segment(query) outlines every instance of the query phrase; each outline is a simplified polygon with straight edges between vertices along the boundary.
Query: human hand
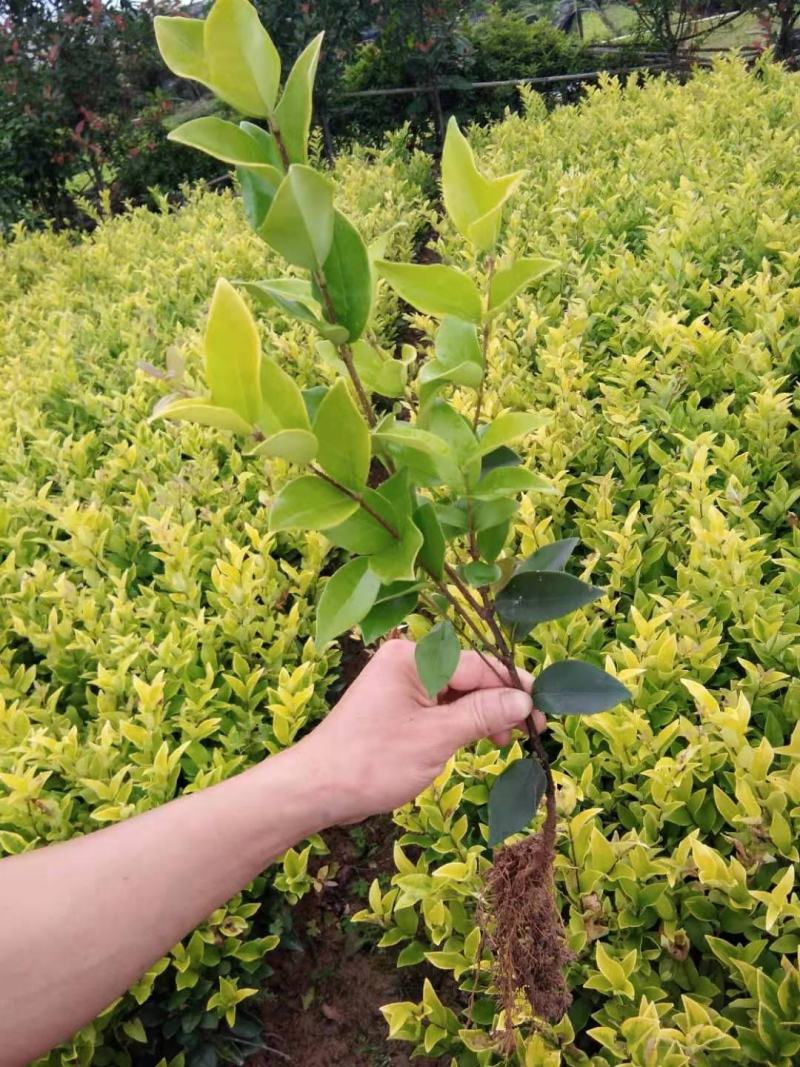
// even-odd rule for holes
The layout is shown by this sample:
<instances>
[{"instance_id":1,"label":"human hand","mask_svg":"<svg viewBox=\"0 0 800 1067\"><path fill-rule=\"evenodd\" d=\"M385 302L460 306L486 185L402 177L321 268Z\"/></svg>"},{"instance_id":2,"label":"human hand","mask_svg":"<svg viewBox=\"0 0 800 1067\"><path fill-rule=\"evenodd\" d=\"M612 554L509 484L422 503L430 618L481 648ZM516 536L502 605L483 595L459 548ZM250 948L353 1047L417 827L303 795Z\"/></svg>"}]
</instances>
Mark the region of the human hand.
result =
<instances>
[{"instance_id":1,"label":"human hand","mask_svg":"<svg viewBox=\"0 0 800 1067\"><path fill-rule=\"evenodd\" d=\"M447 690L437 698L429 697L417 676L414 642L394 639L384 644L322 723L294 748L298 757L306 760L306 772L323 784L333 823L355 822L376 813L390 811L415 797L429 785L457 749L487 735L500 745L510 743L512 727L521 727L533 707L529 694L533 680L527 672L518 672L528 694L511 687L507 669L493 660L494 671L476 652L463 652ZM545 727L544 715L537 711L533 715L539 733Z\"/></svg>"}]
</instances>

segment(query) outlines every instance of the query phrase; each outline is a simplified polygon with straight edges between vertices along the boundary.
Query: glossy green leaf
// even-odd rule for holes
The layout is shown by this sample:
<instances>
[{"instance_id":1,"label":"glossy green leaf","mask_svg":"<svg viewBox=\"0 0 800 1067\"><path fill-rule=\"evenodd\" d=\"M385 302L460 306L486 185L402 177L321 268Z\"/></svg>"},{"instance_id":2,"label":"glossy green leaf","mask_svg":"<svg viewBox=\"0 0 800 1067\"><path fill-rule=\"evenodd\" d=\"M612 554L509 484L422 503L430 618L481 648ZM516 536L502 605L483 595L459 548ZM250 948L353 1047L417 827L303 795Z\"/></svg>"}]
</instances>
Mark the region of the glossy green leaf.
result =
<instances>
[{"instance_id":1,"label":"glossy green leaf","mask_svg":"<svg viewBox=\"0 0 800 1067\"><path fill-rule=\"evenodd\" d=\"M495 271L490 282L489 297L489 312L495 312L501 308L519 293L561 266L558 261L544 258L521 258L509 266Z\"/></svg>"},{"instance_id":2,"label":"glossy green leaf","mask_svg":"<svg viewBox=\"0 0 800 1067\"><path fill-rule=\"evenodd\" d=\"M293 378L274 361L267 358L262 358L260 368L260 387L264 408L262 412L261 423L268 433L278 429L296 429L310 431L311 427L302 393Z\"/></svg>"},{"instance_id":3,"label":"glossy green leaf","mask_svg":"<svg viewBox=\"0 0 800 1067\"><path fill-rule=\"evenodd\" d=\"M429 696L434 697L446 687L458 665L461 651L456 633L451 623L446 619L435 625L416 645L415 660L418 675L423 686Z\"/></svg>"},{"instance_id":4,"label":"glossy green leaf","mask_svg":"<svg viewBox=\"0 0 800 1067\"><path fill-rule=\"evenodd\" d=\"M381 260L375 263L380 273L405 301L421 312L438 317L450 316L472 323L480 323L482 311L479 292L473 280L455 268L441 264L421 265L397 263Z\"/></svg>"},{"instance_id":5,"label":"glossy green leaf","mask_svg":"<svg viewBox=\"0 0 800 1067\"><path fill-rule=\"evenodd\" d=\"M285 429L273 434L255 448L252 455L260 457L273 457L282 458L295 463L302 464L310 463L315 457L317 450L317 440L313 433L307 430L299 429Z\"/></svg>"},{"instance_id":6,"label":"glossy green leaf","mask_svg":"<svg viewBox=\"0 0 800 1067\"><path fill-rule=\"evenodd\" d=\"M213 404L232 409L250 424L257 421L262 409L259 373L261 359L258 333L250 312L239 294L224 278L218 280L212 300L204 340L205 372Z\"/></svg>"},{"instance_id":7,"label":"glossy green leaf","mask_svg":"<svg viewBox=\"0 0 800 1067\"><path fill-rule=\"evenodd\" d=\"M497 612L504 623L515 625L520 632L528 633L535 625L567 615L603 595L603 590L593 587L566 573L559 571L532 571L515 575L497 595L496 600Z\"/></svg>"},{"instance_id":8,"label":"glossy green leaf","mask_svg":"<svg viewBox=\"0 0 800 1067\"><path fill-rule=\"evenodd\" d=\"M572 553L579 543L579 538L572 537L556 541L550 544L543 546L537 550L526 560L519 564L517 568L517 573L540 570L553 571L563 570Z\"/></svg>"},{"instance_id":9,"label":"glossy green leaf","mask_svg":"<svg viewBox=\"0 0 800 1067\"><path fill-rule=\"evenodd\" d=\"M489 846L496 846L508 837L525 829L531 822L545 793L546 787L546 775L538 761L530 757L512 762L495 781L489 796Z\"/></svg>"},{"instance_id":10,"label":"glossy green leaf","mask_svg":"<svg viewBox=\"0 0 800 1067\"><path fill-rule=\"evenodd\" d=\"M357 502L333 486L314 475L306 475L287 483L280 491L271 506L269 517L270 532L293 529L314 530L325 530L341 523L359 507Z\"/></svg>"},{"instance_id":11,"label":"glossy green leaf","mask_svg":"<svg viewBox=\"0 0 800 1067\"><path fill-rule=\"evenodd\" d=\"M289 160L293 163L306 163L308 139L312 112L313 89L323 36L321 32L310 42L297 58L287 78L283 92L275 110L274 120L286 149Z\"/></svg>"},{"instance_id":12,"label":"glossy green leaf","mask_svg":"<svg viewBox=\"0 0 800 1067\"><path fill-rule=\"evenodd\" d=\"M331 247L334 226L333 183L326 177L309 167L293 163L279 188L259 233L265 241L293 265L312 271L318 270L325 261Z\"/></svg>"},{"instance_id":13,"label":"glossy green leaf","mask_svg":"<svg viewBox=\"0 0 800 1067\"><path fill-rule=\"evenodd\" d=\"M335 321L346 329L351 341L361 337L370 318L374 291L374 277L366 246L358 230L342 212L335 210L334 217L332 239L322 270ZM327 303L317 289L315 281L315 295L325 309L328 318Z\"/></svg>"},{"instance_id":14,"label":"glossy green leaf","mask_svg":"<svg viewBox=\"0 0 800 1067\"><path fill-rule=\"evenodd\" d=\"M204 33L205 23L202 19L166 16L156 16L154 23L157 45L167 67L177 76L197 81L210 86L210 72L206 61L204 43Z\"/></svg>"},{"instance_id":15,"label":"glossy green leaf","mask_svg":"<svg viewBox=\"0 0 800 1067\"><path fill-rule=\"evenodd\" d=\"M419 562L434 578L441 579L443 575L444 558L446 545L443 532L434 507L431 502L427 501L417 507L413 514L413 519L423 538L423 542L419 552Z\"/></svg>"},{"instance_id":16,"label":"glossy green leaf","mask_svg":"<svg viewBox=\"0 0 800 1067\"><path fill-rule=\"evenodd\" d=\"M378 578L371 572L368 559L359 558L346 563L327 581L318 605L315 638L317 646L323 645L360 622L368 613L374 604L380 585Z\"/></svg>"},{"instance_id":17,"label":"glossy green leaf","mask_svg":"<svg viewBox=\"0 0 800 1067\"><path fill-rule=\"evenodd\" d=\"M497 581L501 576L501 569L492 562L486 562L482 560L475 560L461 566L459 570L460 575L467 584L476 587L487 586Z\"/></svg>"},{"instance_id":18,"label":"glossy green leaf","mask_svg":"<svg viewBox=\"0 0 800 1067\"><path fill-rule=\"evenodd\" d=\"M322 400L312 427L319 442L319 461L324 470L338 482L352 489L360 490L366 483L369 471L371 450L369 430L352 397L344 379L339 379Z\"/></svg>"},{"instance_id":19,"label":"glossy green leaf","mask_svg":"<svg viewBox=\"0 0 800 1067\"><path fill-rule=\"evenodd\" d=\"M536 707L547 715L592 714L605 711L630 698L630 693L621 683L603 670L578 660L563 660L555 663L545 669L535 680L534 689Z\"/></svg>"},{"instance_id":20,"label":"glossy green leaf","mask_svg":"<svg viewBox=\"0 0 800 1067\"><path fill-rule=\"evenodd\" d=\"M552 419L552 415L548 412L505 412L492 420L486 427L483 433L479 435L479 450L481 455L485 455L504 445L523 437L548 424Z\"/></svg>"},{"instance_id":21,"label":"glossy green leaf","mask_svg":"<svg viewBox=\"0 0 800 1067\"><path fill-rule=\"evenodd\" d=\"M253 426L231 409L214 405L210 401L194 398L178 397L169 397L155 406L149 421L160 419L182 420L246 435L253 433Z\"/></svg>"},{"instance_id":22,"label":"glossy green leaf","mask_svg":"<svg viewBox=\"0 0 800 1067\"><path fill-rule=\"evenodd\" d=\"M333 544L355 554L364 555L372 555L388 549L396 543L397 539L390 530L395 530L399 533L401 521L391 504L375 490L365 488L361 494L365 507L361 507L340 525L327 531L326 535Z\"/></svg>"},{"instance_id":23,"label":"glossy green leaf","mask_svg":"<svg viewBox=\"0 0 800 1067\"><path fill-rule=\"evenodd\" d=\"M448 123L441 163L443 200L448 214L461 234L473 243L480 252L494 246L498 236L503 205L519 184L524 172L518 172L494 179L487 179L478 170L471 147L459 128L454 117Z\"/></svg>"},{"instance_id":24,"label":"glossy green leaf","mask_svg":"<svg viewBox=\"0 0 800 1067\"><path fill-rule=\"evenodd\" d=\"M479 499L492 500L520 492L535 491L547 495L553 495L558 493L551 484L540 476L524 468L518 467L503 467L495 469L484 475L478 483L474 491L474 496Z\"/></svg>"},{"instance_id":25,"label":"glossy green leaf","mask_svg":"<svg viewBox=\"0 0 800 1067\"><path fill-rule=\"evenodd\" d=\"M204 51L212 88L219 97L243 114L256 117L268 117L274 108L280 77L280 58L269 35L262 25L254 6L246 0L215 0L205 21Z\"/></svg>"},{"instance_id":26,"label":"glossy green leaf","mask_svg":"<svg viewBox=\"0 0 800 1067\"><path fill-rule=\"evenodd\" d=\"M168 140L201 150L212 157L237 166L245 166L277 188L282 178L280 171L270 164L257 140L239 126L215 116L203 116L182 124L168 134Z\"/></svg>"},{"instance_id":27,"label":"glossy green leaf","mask_svg":"<svg viewBox=\"0 0 800 1067\"><path fill-rule=\"evenodd\" d=\"M319 307L312 295L310 283L304 279L286 278L247 283L241 285L257 302L267 307L272 306L278 307L291 316L312 326L325 338L334 344L340 344L347 340L348 335L345 328L328 323L318 315Z\"/></svg>"},{"instance_id":28,"label":"glossy green leaf","mask_svg":"<svg viewBox=\"0 0 800 1067\"><path fill-rule=\"evenodd\" d=\"M401 624L417 605L418 593L415 591L381 601L379 599L365 617L360 621L360 626L363 642L368 645Z\"/></svg>"}]
</instances>

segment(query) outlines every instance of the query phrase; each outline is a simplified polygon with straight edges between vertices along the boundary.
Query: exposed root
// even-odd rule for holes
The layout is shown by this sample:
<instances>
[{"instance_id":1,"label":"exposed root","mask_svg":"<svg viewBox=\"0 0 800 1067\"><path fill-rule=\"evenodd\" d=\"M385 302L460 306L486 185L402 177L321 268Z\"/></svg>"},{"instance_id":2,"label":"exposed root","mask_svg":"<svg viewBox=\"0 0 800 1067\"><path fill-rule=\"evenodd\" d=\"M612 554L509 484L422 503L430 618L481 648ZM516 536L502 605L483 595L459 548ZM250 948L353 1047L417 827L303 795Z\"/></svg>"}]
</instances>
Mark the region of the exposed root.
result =
<instances>
[{"instance_id":1,"label":"exposed root","mask_svg":"<svg viewBox=\"0 0 800 1067\"><path fill-rule=\"evenodd\" d=\"M566 984L564 971L573 956L565 941L563 925L556 907L553 871L555 835L555 803L553 790L549 788L547 796L547 814L542 830L516 844L499 849L486 879L485 897L479 911L479 919L487 941L493 952L493 978L500 1004L505 1013L507 1039L513 1038L512 1020L520 992L525 992L535 1016L554 1023L561 1019L571 1004L571 997Z\"/></svg>"}]
</instances>

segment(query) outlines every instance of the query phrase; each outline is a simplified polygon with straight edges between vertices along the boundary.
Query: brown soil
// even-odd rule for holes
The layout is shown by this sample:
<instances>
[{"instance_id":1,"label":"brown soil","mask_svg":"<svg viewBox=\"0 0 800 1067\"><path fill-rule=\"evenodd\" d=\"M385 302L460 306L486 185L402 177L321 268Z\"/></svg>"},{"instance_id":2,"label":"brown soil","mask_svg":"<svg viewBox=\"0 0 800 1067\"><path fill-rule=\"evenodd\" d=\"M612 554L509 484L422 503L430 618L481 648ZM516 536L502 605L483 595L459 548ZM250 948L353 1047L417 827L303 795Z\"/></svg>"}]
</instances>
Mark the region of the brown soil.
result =
<instances>
[{"instance_id":1,"label":"brown soil","mask_svg":"<svg viewBox=\"0 0 800 1067\"><path fill-rule=\"evenodd\" d=\"M349 924L346 919L365 906L365 887L382 872L392 873L393 826L389 818L375 818L353 830L335 829L324 834L330 853L319 862L339 865L321 893L309 893L292 911L300 950L280 949L268 957L274 972L268 987L275 995L264 1006L263 1014L268 1050L252 1061L252 1067L277 1067L291 1063L299 1067L410 1067L411 1044L387 1041L387 1026L379 1010L384 1003L419 998L422 983L419 968L395 969L393 951L376 951L371 942L375 927ZM444 1067L450 1058L417 1058L414 1062Z\"/></svg>"}]
</instances>

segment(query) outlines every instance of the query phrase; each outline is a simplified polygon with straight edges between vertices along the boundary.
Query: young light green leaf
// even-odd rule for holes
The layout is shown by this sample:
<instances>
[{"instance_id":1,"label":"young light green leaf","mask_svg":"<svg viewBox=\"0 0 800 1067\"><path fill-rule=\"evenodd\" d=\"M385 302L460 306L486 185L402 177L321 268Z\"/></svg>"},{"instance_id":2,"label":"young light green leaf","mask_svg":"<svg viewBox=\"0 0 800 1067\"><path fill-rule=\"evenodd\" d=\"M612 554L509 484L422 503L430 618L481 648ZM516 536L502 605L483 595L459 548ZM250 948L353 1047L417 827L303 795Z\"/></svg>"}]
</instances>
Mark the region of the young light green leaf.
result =
<instances>
[{"instance_id":1,"label":"young light green leaf","mask_svg":"<svg viewBox=\"0 0 800 1067\"><path fill-rule=\"evenodd\" d=\"M333 184L329 179L306 165L292 164L277 192L264 222L259 231L261 237L293 265L312 271L319 270L330 251L334 230Z\"/></svg>"},{"instance_id":2,"label":"young light green leaf","mask_svg":"<svg viewBox=\"0 0 800 1067\"><path fill-rule=\"evenodd\" d=\"M306 163L308 158L307 147L312 111L312 101L314 84L321 46L324 34L320 33L310 42L297 58L288 77L280 100L275 109L274 120L286 149L290 163Z\"/></svg>"},{"instance_id":3,"label":"young light green leaf","mask_svg":"<svg viewBox=\"0 0 800 1067\"><path fill-rule=\"evenodd\" d=\"M271 164L258 141L239 126L215 116L203 116L182 124L168 134L169 140L195 148L215 158L234 165L246 167L277 188L282 178L280 171Z\"/></svg>"},{"instance_id":4,"label":"young light green leaf","mask_svg":"<svg viewBox=\"0 0 800 1067\"><path fill-rule=\"evenodd\" d=\"M558 261L544 258L521 258L509 266L495 271L490 282L489 293L489 313L495 313L520 292L561 266Z\"/></svg>"},{"instance_id":5,"label":"young light green leaf","mask_svg":"<svg viewBox=\"0 0 800 1067\"><path fill-rule=\"evenodd\" d=\"M369 430L352 397L344 379L339 379L322 400L314 422L313 428L319 442L319 461L324 470L334 479L349 488L359 490L365 486L369 472L371 448Z\"/></svg>"},{"instance_id":6,"label":"young light green leaf","mask_svg":"<svg viewBox=\"0 0 800 1067\"><path fill-rule=\"evenodd\" d=\"M374 292L374 277L366 246L358 230L342 212L335 210L334 215L332 240L322 268L322 273L336 323L345 328L351 341L361 337L369 320ZM327 312L327 302L322 294L314 281L314 295Z\"/></svg>"},{"instance_id":7,"label":"young light green leaf","mask_svg":"<svg viewBox=\"0 0 800 1067\"><path fill-rule=\"evenodd\" d=\"M435 579L442 579L445 551L445 538L435 509L431 501L426 501L418 506L413 514L413 519L423 538L423 543L419 552L419 562Z\"/></svg>"},{"instance_id":8,"label":"young light green leaf","mask_svg":"<svg viewBox=\"0 0 800 1067\"><path fill-rule=\"evenodd\" d=\"M255 324L245 303L233 287L224 279L219 279L212 300L204 341L205 370L213 404L232 409L249 423L257 422L262 410L259 370L261 359L259 338Z\"/></svg>"},{"instance_id":9,"label":"young light green leaf","mask_svg":"<svg viewBox=\"0 0 800 1067\"><path fill-rule=\"evenodd\" d=\"M532 571L515 575L497 595L496 600L497 612L503 622L514 625L520 632L527 634L535 625L555 619L570 613L603 595L603 590L593 587L566 573L559 571Z\"/></svg>"},{"instance_id":10,"label":"young light green leaf","mask_svg":"<svg viewBox=\"0 0 800 1067\"><path fill-rule=\"evenodd\" d=\"M197 81L210 87L210 72L206 61L204 45L204 33L205 23L203 19L167 16L156 16L154 23L157 45L167 67L177 76Z\"/></svg>"},{"instance_id":11,"label":"young light green leaf","mask_svg":"<svg viewBox=\"0 0 800 1067\"><path fill-rule=\"evenodd\" d=\"M268 117L273 111L280 78L280 57L269 35L262 25L254 6L246 0L215 0L205 21L204 48L212 88L219 97L243 114L256 117Z\"/></svg>"},{"instance_id":12,"label":"young light green leaf","mask_svg":"<svg viewBox=\"0 0 800 1067\"><path fill-rule=\"evenodd\" d=\"M512 834L520 832L531 823L546 789L546 775L538 761L532 758L515 760L508 766L494 783L489 798L489 846L496 846Z\"/></svg>"},{"instance_id":13,"label":"young light green leaf","mask_svg":"<svg viewBox=\"0 0 800 1067\"><path fill-rule=\"evenodd\" d=\"M535 680L534 689L536 707L547 715L592 714L605 711L630 698L630 693L621 683L601 669L577 660L563 660L555 663L545 669Z\"/></svg>"},{"instance_id":14,"label":"young light green leaf","mask_svg":"<svg viewBox=\"0 0 800 1067\"><path fill-rule=\"evenodd\" d=\"M291 316L312 326L327 340L335 344L340 344L348 340L348 332L344 327L330 324L322 319L318 314L319 306L312 295L310 283L304 279L286 278L247 283L242 283L242 287L259 303L265 306L276 306Z\"/></svg>"},{"instance_id":15,"label":"young light green leaf","mask_svg":"<svg viewBox=\"0 0 800 1067\"><path fill-rule=\"evenodd\" d=\"M267 358L262 358L260 368L260 385L263 404L261 423L266 432L273 432L279 429L310 431L311 427L302 393L293 378L274 361Z\"/></svg>"},{"instance_id":16,"label":"young light green leaf","mask_svg":"<svg viewBox=\"0 0 800 1067\"><path fill-rule=\"evenodd\" d=\"M358 623L367 615L374 603L381 583L370 569L368 559L358 558L345 564L327 581L318 605L315 638L317 646L321 646Z\"/></svg>"},{"instance_id":17,"label":"young light green leaf","mask_svg":"<svg viewBox=\"0 0 800 1067\"><path fill-rule=\"evenodd\" d=\"M487 179L478 171L471 147L459 128L455 118L451 117L447 129L441 163L443 200L447 212L461 234L473 243L478 251L484 251L493 246L498 236L503 205L516 188L525 172L518 172L494 179Z\"/></svg>"},{"instance_id":18,"label":"young light green leaf","mask_svg":"<svg viewBox=\"0 0 800 1067\"><path fill-rule=\"evenodd\" d=\"M485 430L479 437L479 448L481 455L486 455L502 445L507 444L537 430L551 421L552 417L549 412L512 412L503 413L495 418L487 426Z\"/></svg>"},{"instance_id":19,"label":"young light green leaf","mask_svg":"<svg viewBox=\"0 0 800 1067\"><path fill-rule=\"evenodd\" d=\"M271 532L293 529L314 530L325 530L341 523L358 509L358 503L335 487L313 475L306 475L289 482L282 488L272 504L269 516L269 527Z\"/></svg>"},{"instance_id":20,"label":"young light green leaf","mask_svg":"<svg viewBox=\"0 0 800 1067\"><path fill-rule=\"evenodd\" d=\"M415 653L416 668L421 682L429 696L434 697L447 685L458 665L461 651L456 633L449 620L443 620L435 625L416 646Z\"/></svg>"},{"instance_id":21,"label":"young light green leaf","mask_svg":"<svg viewBox=\"0 0 800 1067\"><path fill-rule=\"evenodd\" d=\"M481 478L476 487L473 494L477 499L488 500L494 500L521 492L536 491L546 495L552 495L557 492L552 485L540 476L522 467L500 467L490 471Z\"/></svg>"},{"instance_id":22,"label":"young light green leaf","mask_svg":"<svg viewBox=\"0 0 800 1067\"><path fill-rule=\"evenodd\" d=\"M231 409L214 405L210 401L197 398L179 397L168 397L155 406L149 420L170 419L193 422L200 425L209 426L245 435L253 433L253 426Z\"/></svg>"},{"instance_id":23,"label":"young light green leaf","mask_svg":"<svg viewBox=\"0 0 800 1067\"><path fill-rule=\"evenodd\" d=\"M480 323L482 311L480 295L474 281L468 276L454 268L441 264L421 265L389 262L385 260L378 260L375 265L379 272L404 300L421 312L438 317L452 316L470 323Z\"/></svg>"},{"instance_id":24,"label":"young light green leaf","mask_svg":"<svg viewBox=\"0 0 800 1067\"><path fill-rule=\"evenodd\" d=\"M579 543L579 538L572 537L553 542L538 549L526 560L519 564L517 568L517 573L540 570L553 571L563 570L572 553Z\"/></svg>"},{"instance_id":25,"label":"young light green leaf","mask_svg":"<svg viewBox=\"0 0 800 1067\"><path fill-rule=\"evenodd\" d=\"M286 429L273 434L255 448L251 454L258 457L273 457L282 458L294 463L303 464L310 463L315 457L317 450L317 440L313 433L307 430L299 429Z\"/></svg>"}]
</instances>

